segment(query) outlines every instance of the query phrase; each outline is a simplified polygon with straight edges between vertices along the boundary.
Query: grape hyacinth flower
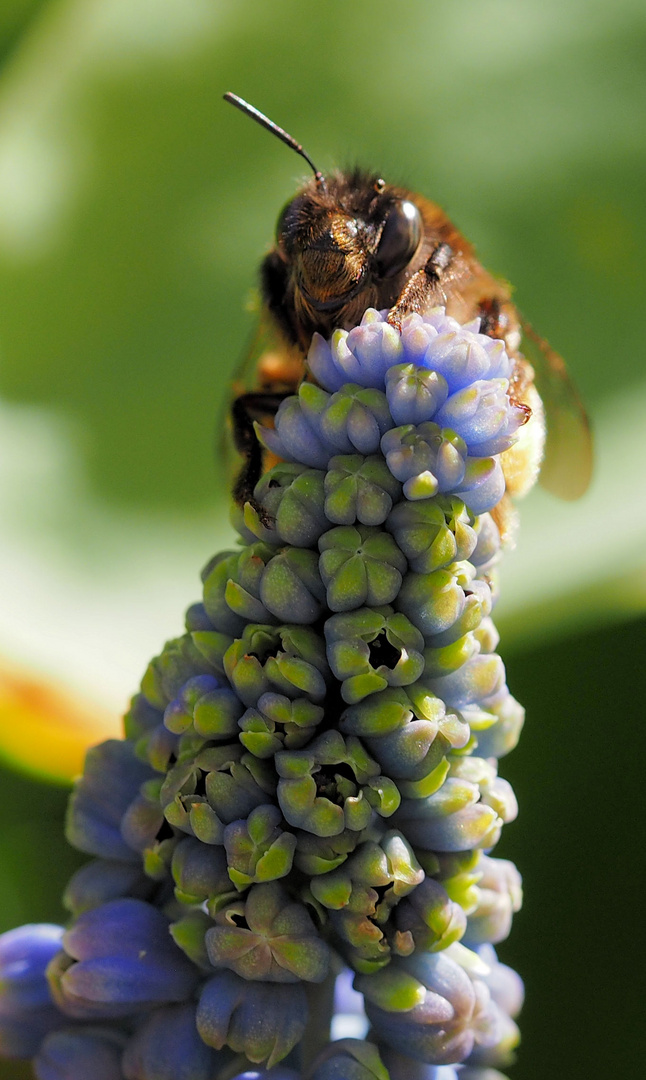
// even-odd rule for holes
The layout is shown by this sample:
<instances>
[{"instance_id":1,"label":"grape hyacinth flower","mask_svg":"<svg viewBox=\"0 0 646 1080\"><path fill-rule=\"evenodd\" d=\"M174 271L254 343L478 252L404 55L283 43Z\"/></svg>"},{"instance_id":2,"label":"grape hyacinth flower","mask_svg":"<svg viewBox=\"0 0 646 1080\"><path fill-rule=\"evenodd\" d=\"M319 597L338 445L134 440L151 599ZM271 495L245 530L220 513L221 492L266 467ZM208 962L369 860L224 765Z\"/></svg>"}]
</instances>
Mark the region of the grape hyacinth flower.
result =
<instances>
[{"instance_id":1,"label":"grape hyacinth flower","mask_svg":"<svg viewBox=\"0 0 646 1080\"><path fill-rule=\"evenodd\" d=\"M516 745L524 712L508 691L491 615L500 542L496 510L505 488L502 457L522 435L527 412L508 395L513 365L502 343L480 334L477 322L462 327L440 309L405 319L400 333L371 309L356 329L313 340L308 358L309 379L278 410L274 429L257 429L264 446L280 460L255 486L255 503L232 511L242 546L214 557L204 569L202 597L186 613L186 632L150 663L125 719L125 736L91 749L68 808L69 842L93 858L72 877L63 899L72 917L68 927L25 927L0 937L0 1052L31 1059L40 1080L378 1080L488 1080L513 1057L523 985L493 949L507 936L522 894L515 866L491 855L503 826L516 816L511 786L498 775L497 761Z\"/></svg>"}]
</instances>

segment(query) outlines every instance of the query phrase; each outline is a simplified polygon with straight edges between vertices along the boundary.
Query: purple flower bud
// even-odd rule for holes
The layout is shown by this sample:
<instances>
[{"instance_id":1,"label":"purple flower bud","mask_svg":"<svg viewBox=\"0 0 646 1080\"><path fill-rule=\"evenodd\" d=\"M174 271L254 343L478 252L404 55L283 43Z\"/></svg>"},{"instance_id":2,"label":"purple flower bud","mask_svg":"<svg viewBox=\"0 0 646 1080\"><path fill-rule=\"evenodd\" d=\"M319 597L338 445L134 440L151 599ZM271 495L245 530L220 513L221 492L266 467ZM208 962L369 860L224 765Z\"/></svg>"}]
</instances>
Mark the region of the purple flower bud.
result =
<instances>
[{"instance_id":1,"label":"purple flower bud","mask_svg":"<svg viewBox=\"0 0 646 1080\"><path fill-rule=\"evenodd\" d=\"M121 1060L126 1039L120 1032L105 1028L70 1028L49 1034L34 1061L34 1070L38 1080L122 1080Z\"/></svg>"},{"instance_id":2,"label":"purple flower bud","mask_svg":"<svg viewBox=\"0 0 646 1080\"><path fill-rule=\"evenodd\" d=\"M170 936L168 918L150 904L134 899L118 899L82 914L64 936L63 941L68 960L50 964L50 985L55 1001L64 1012L76 1018L111 1017L127 1016L142 1008L150 1008L152 1004L181 1001L190 996L199 978L199 972L177 947Z\"/></svg>"},{"instance_id":3,"label":"purple flower bud","mask_svg":"<svg viewBox=\"0 0 646 1080\"><path fill-rule=\"evenodd\" d=\"M116 740L109 740L87 751L84 775L78 781L69 803L66 824L66 835L69 842L84 852L106 858L133 861L138 860L138 854L123 837L120 828L124 812L138 794L141 784L155 775L149 766L136 759L131 742Z\"/></svg>"},{"instance_id":4,"label":"purple flower bud","mask_svg":"<svg viewBox=\"0 0 646 1080\"><path fill-rule=\"evenodd\" d=\"M48 965L61 948L63 928L52 924L30 924L0 934L0 1054L7 1057L28 1058L35 1054L44 1036L53 1029L67 1021L53 1004L45 974Z\"/></svg>"},{"instance_id":5,"label":"purple flower bud","mask_svg":"<svg viewBox=\"0 0 646 1080\"><path fill-rule=\"evenodd\" d=\"M494 1040L498 1034L491 1029L491 999L485 983L477 979L473 981L453 956L460 946L455 944L450 949L437 953L416 953L373 976L359 976L355 981L364 991L368 1016L383 1041L395 1051L435 1065L459 1063L469 1056L477 1039Z\"/></svg>"},{"instance_id":6,"label":"purple flower bud","mask_svg":"<svg viewBox=\"0 0 646 1080\"><path fill-rule=\"evenodd\" d=\"M123 1061L124 1080L179 1080L184 1076L190 1076L190 1080L212 1080L221 1064L226 1064L226 1055L219 1055L201 1039L196 1026L196 1007L191 1003L179 1005L173 1005L154 1010L144 1021L128 1044Z\"/></svg>"},{"instance_id":7,"label":"purple flower bud","mask_svg":"<svg viewBox=\"0 0 646 1080\"><path fill-rule=\"evenodd\" d=\"M63 898L64 905L76 918L85 911L120 897L128 896L147 900L155 885L144 873L141 867L134 863L99 859L95 859L82 866L71 878L66 888Z\"/></svg>"},{"instance_id":8,"label":"purple flower bud","mask_svg":"<svg viewBox=\"0 0 646 1080\"><path fill-rule=\"evenodd\" d=\"M226 1044L237 1053L244 1053L250 1061L258 1063L266 1060L269 1067L278 1064L290 1051L303 1035L308 1015L307 1002L301 983L285 984L250 982L231 971L222 971L207 982L201 993L197 1013L197 1026L200 1036L207 1045L220 1049Z\"/></svg>"},{"instance_id":9,"label":"purple flower bud","mask_svg":"<svg viewBox=\"0 0 646 1080\"><path fill-rule=\"evenodd\" d=\"M314 1062L311 1075L312 1080L388 1080L388 1075L377 1049L373 1044L357 1039L343 1039L329 1044Z\"/></svg>"}]
</instances>

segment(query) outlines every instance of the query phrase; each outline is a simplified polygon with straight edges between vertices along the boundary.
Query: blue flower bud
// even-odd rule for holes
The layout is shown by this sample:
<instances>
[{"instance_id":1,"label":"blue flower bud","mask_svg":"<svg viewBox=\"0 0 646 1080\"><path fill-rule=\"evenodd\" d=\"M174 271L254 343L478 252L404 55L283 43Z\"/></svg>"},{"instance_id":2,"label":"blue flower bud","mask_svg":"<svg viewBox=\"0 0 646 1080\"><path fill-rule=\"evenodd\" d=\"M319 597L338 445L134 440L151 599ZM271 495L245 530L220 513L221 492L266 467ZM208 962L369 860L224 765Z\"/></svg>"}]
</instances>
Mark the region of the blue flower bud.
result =
<instances>
[{"instance_id":1,"label":"blue flower bud","mask_svg":"<svg viewBox=\"0 0 646 1080\"><path fill-rule=\"evenodd\" d=\"M462 499L468 508L473 514L478 515L490 510L499 502L505 491L505 478L499 460L491 457L484 457L478 458L470 457L466 459L464 475L462 481L455 486L454 490Z\"/></svg>"},{"instance_id":2,"label":"blue flower bud","mask_svg":"<svg viewBox=\"0 0 646 1080\"><path fill-rule=\"evenodd\" d=\"M390 471L396 479L402 482L404 495L408 500L426 499L437 494L458 491L464 478L467 458L467 445L455 431L432 422L424 422L418 425L408 424L388 431L381 440L381 448Z\"/></svg>"},{"instance_id":3,"label":"blue flower bud","mask_svg":"<svg viewBox=\"0 0 646 1080\"><path fill-rule=\"evenodd\" d=\"M245 1054L250 1061L258 1063L266 1060L269 1067L278 1064L303 1036L308 1015L307 1002L301 983L285 984L251 982L230 971L221 971L207 982L201 993L197 1013L197 1026L200 1036L207 1045L219 1050L226 1045L236 1052Z\"/></svg>"},{"instance_id":4,"label":"blue flower bud","mask_svg":"<svg viewBox=\"0 0 646 1080\"><path fill-rule=\"evenodd\" d=\"M489 565L499 553L501 544L500 533L494 520L489 513L484 513L475 520L474 527L477 537L477 543L471 554L467 556L478 569Z\"/></svg>"},{"instance_id":5,"label":"blue flower bud","mask_svg":"<svg viewBox=\"0 0 646 1080\"><path fill-rule=\"evenodd\" d=\"M193 1080L212 1080L222 1064L226 1064L226 1054L219 1055L201 1039L196 1026L196 1007L188 1003L155 1009L144 1021L128 1044L123 1060L123 1069L125 1080L178 1080L185 1076Z\"/></svg>"},{"instance_id":6,"label":"blue flower bud","mask_svg":"<svg viewBox=\"0 0 646 1080\"><path fill-rule=\"evenodd\" d=\"M52 1001L46 977L46 969L61 947L63 928L52 924L29 924L0 934L0 1053L5 1057L28 1058L35 1054L44 1036L50 1031L66 1022Z\"/></svg>"},{"instance_id":7,"label":"blue flower bud","mask_svg":"<svg viewBox=\"0 0 646 1080\"><path fill-rule=\"evenodd\" d=\"M471 456L482 457L498 454L507 449L516 441L516 430L526 421L526 412L520 407L512 404L507 394L509 384L507 379L478 380L450 396L439 410L435 418L436 422L457 432L465 440Z\"/></svg>"},{"instance_id":8,"label":"blue flower bud","mask_svg":"<svg viewBox=\"0 0 646 1080\"><path fill-rule=\"evenodd\" d=\"M124 813L138 794L141 784L155 775L149 766L136 759L131 742L116 740L109 740L87 751L84 774L77 783L69 803L66 822L66 835L69 842L82 851L105 858L132 861L139 860L136 852L122 836L121 824Z\"/></svg>"},{"instance_id":9,"label":"blue flower bud","mask_svg":"<svg viewBox=\"0 0 646 1080\"><path fill-rule=\"evenodd\" d=\"M360 325L349 332L341 330L335 331L328 345L318 334L314 336L307 360L308 366L318 381L328 390L335 391L344 384L350 382L365 386L382 388L388 368L404 359L401 335L385 321L384 314L369 308L363 315Z\"/></svg>"},{"instance_id":10,"label":"blue flower bud","mask_svg":"<svg viewBox=\"0 0 646 1080\"><path fill-rule=\"evenodd\" d=\"M325 468L330 457L335 451L334 445L327 440L321 429L321 418L328 396L312 384L302 384L298 393L285 399L281 404L275 416L275 427L271 429L255 423L256 435L263 446L277 457L288 462L297 462L316 469Z\"/></svg>"},{"instance_id":11,"label":"blue flower bud","mask_svg":"<svg viewBox=\"0 0 646 1080\"><path fill-rule=\"evenodd\" d=\"M423 358L423 365L442 374L447 381L451 394L483 378L508 378L512 371L512 364L505 351L503 343L473 332L469 327L459 325L442 314L436 319L438 333L430 340ZM433 321L433 316L428 320Z\"/></svg>"},{"instance_id":12,"label":"blue flower bud","mask_svg":"<svg viewBox=\"0 0 646 1080\"><path fill-rule=\"evenodd\" d=\"M88 1029L71 1028L54 1032L45 1039L34 1061L34 1070L38 1080L93 1080L123 1080L121 1061L126 1038L121 1033L105 1028Z\"/></svg>"},{"instance_id":13,"label":"blue flower bud","mask_svg":"<svg viewBox=\"0 0 646 1080\"><path fill-rule=\"evenodd\" d=\"M169 920L149 903L130 898L111 901L101 907L83 913L64 935L63 944L68 961L51 962L48 972L52 994L57 1005L68 1015L82 1019L102 1016L106 1018L126 1016L157 1003L178 1002L188 998L198 982L199 972L174 944L169 932Z\"/></svg>"},{"instance_id":14,"label":"blue flower bud","mask_svg":"<svg viewBox=\"0 0 646 1080\"><path fill-rule=\"evenodd\" d=\"M432 419L446 400L448 393L448 386L444 377L436 372L423 369L411 363L392 366L386 374L386 394L392 418L397 426L404 425L416 425Z\"/></svg>"}]
</instances>

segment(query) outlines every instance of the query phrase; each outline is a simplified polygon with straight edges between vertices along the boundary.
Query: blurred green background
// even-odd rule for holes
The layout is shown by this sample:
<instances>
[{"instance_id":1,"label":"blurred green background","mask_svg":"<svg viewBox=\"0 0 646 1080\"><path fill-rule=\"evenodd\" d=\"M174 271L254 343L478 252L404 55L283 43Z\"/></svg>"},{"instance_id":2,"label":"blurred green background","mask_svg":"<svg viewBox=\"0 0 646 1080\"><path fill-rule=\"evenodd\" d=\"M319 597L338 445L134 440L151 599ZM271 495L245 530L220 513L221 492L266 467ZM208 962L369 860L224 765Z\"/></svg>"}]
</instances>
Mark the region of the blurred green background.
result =
<instances>
[{"instance_id":1,"label":"blurred green background","mask_svg":"<svg viewBox=\"0 0 646 1080\"><path fill-rule=\"evenodd\" d=\"M218 445L230 379L254 327L248 301L279 210L303 176L299 159L219 99L228 88L248 98L302 140L320 168L361 162L439 202L470 238L487 266L514 283L519 308L564 355L594 421L598 459L593 488L580 503L567 506L537 491L525 504L518 548L505 562L499 622L511 689L529 708L521 745L502 767L519 795L521 819L507 830L498 852L517 861L526 881L526 904L500 954L525 977L528 991L514 1080L635 1076L643 1056L644 955L639 955L643 869L643 670L646 641L646 373L642 311L646 282L646 7L642 0L429 0L304 3L280 0L6 0L0 6L0 564L1 568L0 655L119 714L152 653L181 628L183 608L197 596L199 567L226 542L226 476ZM63 845L61 827L66 791L6 769L0 775L0 929L28 920L62 919L58 895L78 858ZM23 1068L0 1064L1 1079L28 1075Z\"/></svg>"}]
</instances>

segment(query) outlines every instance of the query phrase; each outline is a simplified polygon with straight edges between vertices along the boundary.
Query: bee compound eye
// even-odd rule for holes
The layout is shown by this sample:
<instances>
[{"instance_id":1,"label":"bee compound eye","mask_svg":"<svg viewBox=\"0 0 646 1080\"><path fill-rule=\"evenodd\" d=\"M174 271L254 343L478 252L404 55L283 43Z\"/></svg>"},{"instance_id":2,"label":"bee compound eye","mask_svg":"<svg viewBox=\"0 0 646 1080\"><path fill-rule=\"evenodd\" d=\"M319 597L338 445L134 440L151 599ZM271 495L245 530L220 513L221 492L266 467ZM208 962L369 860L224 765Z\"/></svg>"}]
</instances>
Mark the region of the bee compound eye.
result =
<instances>
[{"instance_id":1,"label":"bee compound eye","mask_svg":"<svg viewBox=\"0 0 646 1080\"><path fill-rule=\"evenodd\" d=\"M392 277L404 269L417 250L422 236L422 224L420 211L410 200L400 200L395 203L389 212L384 225L376 253L377 270L380 276L385 278Z\"/></svg>"}]
</instances>

